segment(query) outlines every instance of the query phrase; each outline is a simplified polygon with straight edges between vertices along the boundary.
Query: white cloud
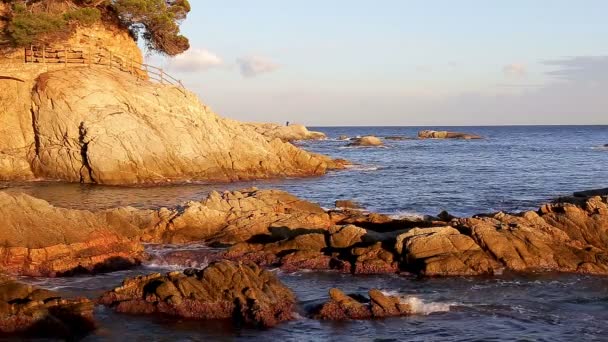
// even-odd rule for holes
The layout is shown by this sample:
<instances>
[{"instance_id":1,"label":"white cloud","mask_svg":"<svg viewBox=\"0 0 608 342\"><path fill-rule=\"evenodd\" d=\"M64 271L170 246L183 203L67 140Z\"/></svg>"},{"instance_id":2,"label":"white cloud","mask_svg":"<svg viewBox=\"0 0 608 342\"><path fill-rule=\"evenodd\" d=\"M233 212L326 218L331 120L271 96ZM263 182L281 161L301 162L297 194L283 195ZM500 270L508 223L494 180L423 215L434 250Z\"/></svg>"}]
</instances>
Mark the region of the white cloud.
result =
<instances>
[{"instance_id":1,"label":"white cloud","mask_svg":"<svg viewBox=\"0 0 608 342\"><path fill-rule=\"evenodd\" d=\"M216 67L220 67L224 65L224 61L217 55L205 49L191 49L182 54L176 56L169 61L169 68L175 71L188 72L204 71Z\"/></svg>"},{"instance_id":2,"label":"white cloud","mask_svg":"<svg viewBox=\"0 0 608 342\"><path fill-rule=\"evenodd\" d=\"M260 75L259 74L272 72L278 69L280 66L276 63L266 58L258 56L250 56L238 58L236 62L239 66L242 76L250 78Z\"/></svg>"},{"instance_id":3,"label":"white cloud","mask_svg":"<svg viewBox=\"0 0 608 342\"><path fill-rule=\"evenodd\" d=\"M504 74L508 76L521 77L525 76L527 73L527 67L525 64L521 63L512 63L503 67L503 70Z\"/></svg>"}]
</instances>

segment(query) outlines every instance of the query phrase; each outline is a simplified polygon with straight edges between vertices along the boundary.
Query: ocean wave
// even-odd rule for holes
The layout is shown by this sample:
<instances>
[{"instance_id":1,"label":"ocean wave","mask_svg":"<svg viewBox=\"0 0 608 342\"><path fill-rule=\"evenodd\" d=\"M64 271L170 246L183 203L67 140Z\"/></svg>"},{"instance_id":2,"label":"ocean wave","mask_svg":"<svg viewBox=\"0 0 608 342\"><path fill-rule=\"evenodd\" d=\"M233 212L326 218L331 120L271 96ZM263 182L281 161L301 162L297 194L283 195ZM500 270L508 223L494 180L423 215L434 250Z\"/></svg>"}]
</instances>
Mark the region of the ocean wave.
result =
<instances>
[{"instance_id":1,"label":"ocean wave","mask_svg":"<svg viewBox=\"0 0 608 342\"><path fill-rule=\"evenodd\" d=\"M599 146L595 146L591 149L597 150L608 151L608 146L606 145L601 145Z\"/></svg>"},{"instance_id":2,"label":"ocean wave","mask_svg":"<svg viewBox=\"0 0 608 342\"><path fill-rule=\"evenodd\" d=\"M349 170L358 171L375 171L380 169L380 167L375 165L364 165L359 164L355 165L346 165L345 168Z\"/></svg>"},{"instance_id":3,"label":"ocean wave","mask_svg":"<svg viewBox=\"0 0 608 342\"><path fill-rule=\"evenodd\" d=\"M426 302L420 298L413 296L404 295L399 293L395 291L381 291L384 295L391 296L396 296L400 298L400 303L405 305L409 305L411 309L414 314L423 315L429 315L434 313L445 312L449 312L452 307L457 305L457 303L431 302Z\"/></svg>"}]
</instances>

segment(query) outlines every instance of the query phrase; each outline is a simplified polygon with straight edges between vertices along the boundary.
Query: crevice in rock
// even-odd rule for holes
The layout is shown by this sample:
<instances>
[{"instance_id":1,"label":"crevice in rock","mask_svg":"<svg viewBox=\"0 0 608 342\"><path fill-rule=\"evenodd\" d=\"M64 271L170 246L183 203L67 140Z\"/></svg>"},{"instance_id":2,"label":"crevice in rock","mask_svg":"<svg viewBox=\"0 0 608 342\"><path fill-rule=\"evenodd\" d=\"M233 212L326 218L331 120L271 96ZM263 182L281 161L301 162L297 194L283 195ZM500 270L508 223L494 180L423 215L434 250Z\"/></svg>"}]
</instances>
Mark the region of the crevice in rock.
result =
<instances>
[{"instance_id":1,"label":"crevice in rock","mask_svg":"<svg viewBox=\"0 0 608 342\"><path fill-rule=\"evenodd\" d=\"M34 140L35 154L36 158L40 159L40 135L39 128L37 124L36 115L34 108L34 107L33 103L30 109L32 123L32 127L34 135Z\"/></svg>"},{"instance_id":2,"label":"crevice in rock","mask_svg":"<svg viewBox=\"0 0 608 342\"><path fill-rule=\"evenodd\" d=\"M83 120L79 126L79 143L81 147L81 151L82 165L80 172L80 182L84 184L87 180L83 174L83 167L86 171L88 176L88 181L92 183L97 183L93 175L93 171L90 164L88 157L88 147L89 141L86 141L87 129Z\"/></svg>"}]
</instances>

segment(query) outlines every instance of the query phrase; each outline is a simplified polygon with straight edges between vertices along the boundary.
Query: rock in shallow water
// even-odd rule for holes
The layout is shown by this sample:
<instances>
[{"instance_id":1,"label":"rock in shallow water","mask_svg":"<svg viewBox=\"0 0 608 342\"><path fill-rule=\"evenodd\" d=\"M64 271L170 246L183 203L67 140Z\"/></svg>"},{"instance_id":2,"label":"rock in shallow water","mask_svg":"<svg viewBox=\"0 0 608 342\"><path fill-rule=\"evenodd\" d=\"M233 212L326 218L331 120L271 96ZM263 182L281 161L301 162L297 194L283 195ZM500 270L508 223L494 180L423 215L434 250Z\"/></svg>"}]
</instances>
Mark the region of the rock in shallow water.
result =
<instances>
[{"instance_id":1,"label":"rock in shallow water","mask_svg":"<svg viewBox=\"0 0 608 342\"><path fill-rule=\"evenodd\" d=\"M259 327L272 327L283 321L292 319L295 302L295 295L277 279L275 275L251 263L220 261L211 264L203 270L189 269L183 272L173 272L165 275L153 274L125 280L122 286L106 293L100 298L99 303L109 306L122 313L141 314L159 313L193 319L232 319L238 324L244 324Z\"/></svg>"},{"instance_id":2,"label":"rock in shallow water","mask_svg":"<svg viewBox=\"0 0 608 342\"><path fill-rule=\"evenodd\" d=\"M18 334L35 337L75 339L87 333L95 328L95 324L93 320L93 302L86 299L64 299L54 292L35 288L29 285L19 283L0 274L0 336Z\"/></svg>"},{"instance_id":3,"label":"rock in shallow water","mask_svg":"<svg viewBox=\"0 0 608 342\"><path fill-rule=\"evenodd\" d=\"M474 134L455 132L441 131L423 130L418 133L418 138L421 139L463 139L467 140L474 139L482 139L483 137Z\"/></svg>"},{"instance_id":4,"label":"rock in shallow water","mask_svg":"<svg viewBox=\"0 0 608 342\"><path fill-rule=\"evenodd\" d=\"M330 299L323 305L313 310L312 315L314 318L328 320L357 320L393 317L411 315L413 312L411 306L406 303L402 303L399 297L395 296L388 296L376 289L373 289L368 292L369 298L362 298L359 296L350 296L336 288L332 288L329 292Z\"/></svg>"},{"instance_id":5,"label":"rock in shallow water","mask_svg":"<svg viewBox=\"0 0 608 342\"><path fill-rule=\"evenodd\" d=\"M351 143L350 143L346 146L351 146L355 147L359 146L363 147L366 146L370 147L377 146L382 146L383 144L382 140L374 136L362 136L364 137L357 138Z\"/></svg>"}]
</instances>

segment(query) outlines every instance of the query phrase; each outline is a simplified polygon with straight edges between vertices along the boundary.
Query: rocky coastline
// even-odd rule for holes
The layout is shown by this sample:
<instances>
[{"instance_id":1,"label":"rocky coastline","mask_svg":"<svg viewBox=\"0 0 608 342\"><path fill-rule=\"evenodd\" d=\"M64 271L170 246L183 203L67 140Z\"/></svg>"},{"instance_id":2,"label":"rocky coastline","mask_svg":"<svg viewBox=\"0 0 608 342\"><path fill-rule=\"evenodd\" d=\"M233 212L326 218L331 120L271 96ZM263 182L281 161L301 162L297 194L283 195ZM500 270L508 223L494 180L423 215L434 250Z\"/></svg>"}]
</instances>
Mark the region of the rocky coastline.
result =
<instances>
[{"instance_id":1,"label":"rocky coastline","mask_svg":"<svg viewBox=\"0 0 608 342\"><path fill-rule=\"evenodd\" d=\"M519 213L497 213L458 218L444 212L437 216L414 219L399 219L358 209L340 208L327 210L283 191L251 189L221 193L213 192L200 202L189 202L177 208L161 208L157 210L126 208L92 211L57 208L42 200L25 195L0 192L0 222L3 227L2 273L23 276L59 277L86 272L91 274L129 268L152 259L144 250L143 242L182 244L201 243L218 247L210 251L181 251L164 255L166 261L188 268L193 261L201 265L211 262L205 269L143 276L125 281L124 285L104 294L99 302L122 313L143 314L158 313L196 319L230 319L241 324L267 328L289 319L297 303L294 296L268 269L296 272L301 270L330 271L355 275L389 274L424 277L455 276L489 276L512 272L559 272L608 275L608 196L595 196L597 192L582 192L541 206L538 210ZM368 299L350 297L336 289L330 293L330 301L307 313L311 317L322 319L368 319L412 314L406 304L371 290ZM55 302L58 306L74 307L70 300ZM7 322L2 332L19 331Z\"/></svg>"}]
</instances>

